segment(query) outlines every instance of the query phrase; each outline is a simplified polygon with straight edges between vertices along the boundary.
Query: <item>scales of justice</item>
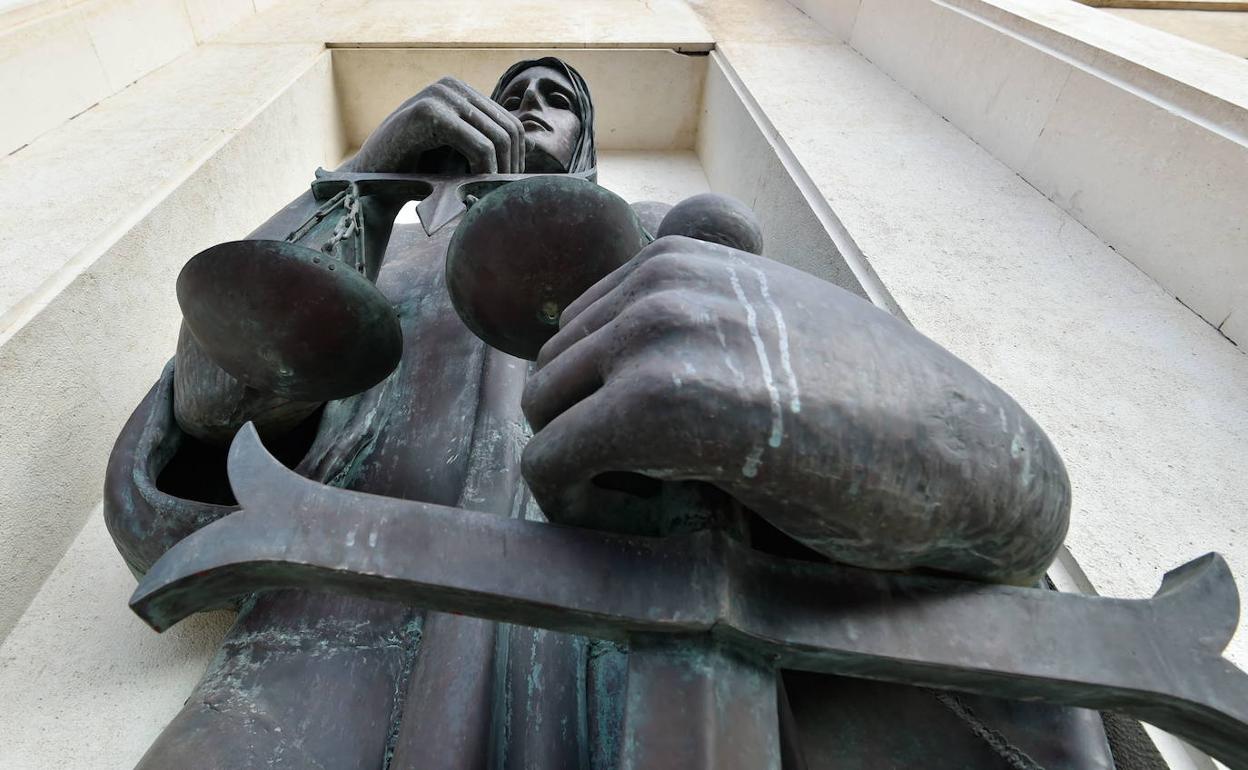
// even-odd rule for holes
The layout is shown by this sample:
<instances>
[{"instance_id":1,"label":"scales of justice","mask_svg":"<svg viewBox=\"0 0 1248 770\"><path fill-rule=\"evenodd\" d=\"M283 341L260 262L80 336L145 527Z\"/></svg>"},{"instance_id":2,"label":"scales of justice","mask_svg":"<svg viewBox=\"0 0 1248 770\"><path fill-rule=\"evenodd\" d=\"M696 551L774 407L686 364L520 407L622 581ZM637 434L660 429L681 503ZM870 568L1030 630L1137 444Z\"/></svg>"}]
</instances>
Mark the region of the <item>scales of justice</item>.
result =
<instances>
[{"instance_id":1,"label":"scales of justice","mask_svg":"<svg viewBox=\"0 0 1248 770\"><path fill-rule=\"evenodd\" d=\"M378 767L795 768L842 767L1113 768L1098 711L1121 712L1174 733L1234 768L1248 768L1248 677L1220 655L1238 624L1238 594L1224 560L1213 553L1170 571L1153 599L1125 600L1061 593L1037 583L1064 534L1070 491L1055 451L1018 405L968 367L875 307L765 259L760 226L745 205L720 195L632 205L594 182L591 103L580 75L557 59L516 64L487 103L456 81L441 81L421 96L512 132L555 134L574 115L570 159L539 146L537 174L500 150L485 170L440 148L424 156L437 170L318 169L310 191L253 238L213 246L189 261L176 284L185 323L178 357L126 427L110 462L106 509L111 533L140 582L130 607L158 632L208 608L240 607L240 618L190 701L145 757L140 767ZM913 536L892 508L966 523ZM965 735L934 735L919 719L936 712L958 723ZM810 744L811 724L843 736L834 753ZM421 227L395 233L394 214L414 200ZM814 717L821 687L848 703ZM374 156L410 139L400 132L376 139ZM200 479L220 460L229 479L212 487ZM990 420L956 406L988 407Z\"/></svg>"}]
</instances>

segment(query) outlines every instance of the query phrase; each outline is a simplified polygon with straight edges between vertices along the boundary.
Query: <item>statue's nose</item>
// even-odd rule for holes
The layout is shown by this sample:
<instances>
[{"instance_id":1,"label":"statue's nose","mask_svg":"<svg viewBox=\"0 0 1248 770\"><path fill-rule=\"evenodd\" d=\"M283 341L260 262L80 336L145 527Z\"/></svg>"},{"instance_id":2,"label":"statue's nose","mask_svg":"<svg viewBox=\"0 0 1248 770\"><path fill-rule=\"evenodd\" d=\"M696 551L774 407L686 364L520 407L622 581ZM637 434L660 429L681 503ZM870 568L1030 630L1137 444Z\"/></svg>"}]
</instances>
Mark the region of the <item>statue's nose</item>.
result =
<instances>
[{"instance_id":1,"label":"statue's nose","mask_svg":"<svg viewBox=\"0 0 1248 770\"><path fill-rule=\"evenodd\" d=\"M527 110L541 110L544 106L538 86L537 82L531 82L522 95L520 106L518 111L523 112Z\"/></svg>"}]
</instances>

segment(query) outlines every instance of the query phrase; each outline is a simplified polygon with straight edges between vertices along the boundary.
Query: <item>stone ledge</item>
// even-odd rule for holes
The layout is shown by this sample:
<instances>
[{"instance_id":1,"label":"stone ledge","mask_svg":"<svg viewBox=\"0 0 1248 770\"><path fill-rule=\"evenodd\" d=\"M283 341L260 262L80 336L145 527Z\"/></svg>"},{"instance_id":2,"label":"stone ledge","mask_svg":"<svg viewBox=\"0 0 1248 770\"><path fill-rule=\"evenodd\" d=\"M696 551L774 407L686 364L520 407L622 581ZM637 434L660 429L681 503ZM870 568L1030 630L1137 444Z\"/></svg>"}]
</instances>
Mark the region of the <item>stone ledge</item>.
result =
<instances>
[{"instance_id":1,"label":"stone ledge","mask_svg":"<svg viewBox=\"0 0 1248 770\"><path fill-rule=\"evenodd\" d=\"M213 153L215 148L252 120L274 98L301 76L324 51L320 46L298 45L265 47L207 45L99 105L18 152L0 160L0 266L9 277L0 288L0 345L74 272L73 264L87 264L132 224L134 213L146 211ZM241 84L223 93L221 82Z\"/></svg>"},{"instance_id":2,"label":"stone ledge","mask_svg":"<svg viewBox=\"0 0 1248 770\"><path fill-rule=\"evenodd\" d=\"M1085 5L1101 8L1132 9L1177 10L1202 11L1248 11L1248 0L1076 0Z\"/></svg>"},{"instance_id":3,"label":"stone ledge","mask_svg":"<svg viewBox=\"0 0 1248 770\"><path fill-rule=\"evenodd\" d=\"M341 46L488 47L494 46L546 48L579 47L628 47L657 46L681 50L708 50L714 42L691 9L682 0L599 0L559 4L558 14L539 3L517 4L498 3L494 0L408 0L399 5L355 0L320 0L313 15L301 3L286 2L267 13L247 19L219 38L220 42L255 43L302 41Z\"/></svg>"},{"instance_id":4,"label":"stone ledge","mask_svg":"<svg viewBox=\"0 0 1248 770\"><path fill-rule=\"evenodd\" d=\"M1232 311L1248 302L1248 231L1237 225L1248 201L1248 61L1066 0L793 0L801 8L1017 172L1231 340L1248 341L1248 318Z\"/></svg>"},{"instance_id":5,"label":"stone ledge","mask_svg":"<svg viewBox=\"0 0 1248 770\"><path fill-rule=\"evenodd\" d=\"M1212 10L1193 11L1181 10L1159 10L1136 8L1113 8L1105 7L1103 11L1125 20L1150 27L1207 46L1220 50L1240 58L1248 58L1248 12Z\"/></svg>"},{"instance_id":6,"label":"stone ledge","mask_svg":"<svg viewBox=\"0 0 1248 770\"><path fill-rule=\"evenodd\" d=\"M43 0L0 10L0 92L6 96L6 118L0 125L0 156L13 151L166 64L256 11L251 0Z\"/></svg>"},{"instance_id":7,"label":"stone ledge","mask_svg":"<svg viewBox=\"0 0 1248 770\"><path fill-rule=\"evenodd\" d=\"M131 769L189 695L232 620L232 612L215 612L196 617L159 636L125 608L136 583L116 553L97 507L10 635L0 642L0 688L7 696L0 701L0 723L5 724L5 740L0 743L0 766L10 770L41 770L52 766L112 770Z\"/></svg>"},{"instance_id":8,"label":"stone ledge","mask_svg":"<svg viewBox=\"0 0 1248 770\"><path fill-rule=\"evenodd\" d=\"M172 284L184 260L205 247L246 233L307 186L310 169L339 162L344 148L336 108L329 54L323 51L305 64L305 71L271 93L233 130L188 131L174 128L145 131L72 128L72 135L90 144L57 145L93 169L112 172L95 178L85 194L79 184L55 189L44 209L26 213L52 245L61 231L75 233L75 218L112 218L106 223L91 220L86 226L101 228L87 244L74 244L74 257L44 283L36 301L28 301L0 337L0 388L8 395L0 404L0 436L22 436L22 451L0 453L0 622L0 636L10 628L100 499L104 463L120 426L172 353L179 317ZM171 144L192 135L198 142L167 166L158 155L137 178L126 157ZM103 212L91 195L107 196L119 210ZM109 158L117 142L125 143L128 156ZM40 254L38 240L18 257ZM15 258L6 245L6 260Z\"/></svg>"},{"instance_id":9,"label":"stone ledge","mask_svg":"<svg viewBox=\"0 0 1248 770\"><path fill-rule=\"evenodd\" d=\"M1142 27L1069 0L941 0L951 7L996 23L1020 37L1052 49L1094 69L1099 69L1138 88L1143 94L1169 100L1215 126L1248 137L1248 62L1191 42ZM1237 109L1228 111L1218 101ZM1211 103L1199 95L1217 100Z\"/></svg>"}]
</instances>

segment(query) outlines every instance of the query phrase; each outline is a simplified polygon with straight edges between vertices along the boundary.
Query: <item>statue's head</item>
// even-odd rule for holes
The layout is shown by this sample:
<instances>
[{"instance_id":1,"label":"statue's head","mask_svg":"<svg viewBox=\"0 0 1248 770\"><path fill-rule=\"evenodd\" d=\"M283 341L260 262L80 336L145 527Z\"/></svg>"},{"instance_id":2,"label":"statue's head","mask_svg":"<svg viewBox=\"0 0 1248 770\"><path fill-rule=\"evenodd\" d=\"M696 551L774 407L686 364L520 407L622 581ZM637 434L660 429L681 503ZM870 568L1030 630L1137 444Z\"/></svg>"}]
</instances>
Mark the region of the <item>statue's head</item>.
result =
<instances>
[{"instance_id":1,"label":"statue's head","mask_svg":"<svg viewBox=\"0 0 1248 770\"><path fill-rule=\"evenodd\" d=\"M593 128L593 105L586 82L574 68L554 56L522 61L511 66L500 79L492 94L492 99L519 118L524 125L526 150L525 172L582 172L592 170L596 165Z\"/></svg>"}]
</instances>

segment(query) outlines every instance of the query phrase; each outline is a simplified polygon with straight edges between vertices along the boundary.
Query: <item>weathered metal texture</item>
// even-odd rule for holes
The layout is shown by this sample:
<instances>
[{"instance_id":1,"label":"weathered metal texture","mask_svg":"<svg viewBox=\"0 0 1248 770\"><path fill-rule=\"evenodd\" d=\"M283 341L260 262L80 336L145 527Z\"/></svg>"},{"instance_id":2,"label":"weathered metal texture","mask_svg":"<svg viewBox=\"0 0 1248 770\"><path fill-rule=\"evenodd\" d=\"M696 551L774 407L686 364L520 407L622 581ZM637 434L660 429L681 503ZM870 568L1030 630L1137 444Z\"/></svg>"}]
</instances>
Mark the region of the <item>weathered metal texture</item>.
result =
<instances>
[{"instance_id":1,"label":"weathered metal texture","mask_svg":"<svg viewBox=\"0 0 1248 770\"><path fill-rule=\"evenodd\" d=\"M992 768L998 770L1158 770L1138 765L1125 755L1117 764L1107 743L1102 722L1105 712L1017 700L994 698L848 677L804 672L785 672L785 705L791 707L803 761L813 770L832 767L838 770L878 770L882 768L922 768L926 770L963 770L967 768ZM1125 716L1120 719L1139 724Z\"/></svg>"},{"instance_id":2,"label":"weathered metal texture","mask_svg":"<svg viewBox=\"0 0 1248 770\"><path fill-rule=\"evenodd\" d=\"M693 770L781 770L776 670L763 660L746 657L739 651L718 646L704 637L651 637L643 635L632 638L629 649L629 665L620 770L648 770L665 767Z\"/></svg>"},{"instance_id":3,"label":"weathered metal texture","mask_svg":"<svg viewBox=\"0 0 1248 770\"><path fill-rule=\"evenodd\" d=\"M659 634L698 635L782 667L1125 712L1179 735L1237 770L1248 767L1248 676L1219 656L1237 626L1238 596L1226 564L1213 553L1170 572L1151 600L1118 600L776 558L747 548L720 531L649 538L573 529L334 489L300 477L273 460L249 426L237 438L230 454L230 477L243 510L211 524L175 546L153 567L132 598L131 607L157 630L246 592L289 586L308 586L609 639Z\"/></svg>"},{"instance_id":4,"label":"weathered metal texture","mask_svg":"<svg viewBox=\"0 0 1248 770\"><path fill-rule=\"evenodd\" d=\"M178 429L175 421L172 388L175 372L170 364L127 421L116 441L107 466L104 487L104 518L111 537L131 572L140 579L164 552L191 533L235 510L235 506L211 500L209 495L201 494L198 500L187 500L157 486L159 474L190 441L188 436Z\"/></svg>"},{"instance_id":5,"label":"weathered metal texture","mask_svg":"<svg viewBox=\"0 0 1248 770\"><path fill-rule=\"evenodd\" d=\"M534 360L543 344L557 332L561 312L597 281L629 260L651 240L630 205L617 195L588 181L552 174L516 182L491 192L472 206L457 227L446 256L447 283L454 306L464 323L489 345L517 357Z\"/></svg>"},{"instance_id":6,"label":"weathered metal texture","mask_svg":"<svg viewBox=\"0 0 1248 770\"><path fill-rule=\"evenodd\" d=\"M755 213L742 202L729 196L715 193L703 193L686 199L677 204L664 216L656 233L658 238L670 235L680 235L726 246L755 254L763 254L763 236Z\"/></svg>"},{"instance_id":7,"label":"weathered metal texture","mask_svg":"<svg viewBox=\"0 0 1248 770\"><path fill-rule=\"evenodd\" d=\"M184 266L177 281L177 295L187 328L211 359L238 381L261 392L299 401L316 402L343 398L365 390L383 380L396 367L402 350L399 327L390 304L375 286L394 217L403 205L414 199L426 234L433 234L465 211L466 203L514 182L581 185L618 201L627 217L637 220L626 203L588 181L567 175L486 174L446 178L432 175L318 171L311 192L323 204L283 241L254 239L221 243L199 253ZM566 228L575 218L533 226L547 228L548 237ZM606 267L591 261L595 279L624 261ZM505 255L489 253L488 265L507 264ZM626 260L642 245L625 241ZM499 307L501 296L490 296L484 307ZM549 237L532 243L544 248L554 239ZM511 225L508 245L517 244ZM571 266L564 264L556 274L567 274ZM606 243L618 240L600 232ZM529 320L539 324L535 310Z\"/></svg>"},{"instance_id":8,"label":"weathered metal texture","mask_svg":"<svg viewBox=\"0 0 1248 770\"><path fill-rule=\"evenodd\" d=\"M447 251L448 286L457 312L473 332L499 350L530 360L557 329L560 312L595 282L623 264L652 239L651 232L692 237L761 254L762 234L754 214L738 200L712 193L692 197L673 208L664 206L666 217L646 228L632 207L617 195L588 181L596 171L573 174L492 174L446 177L427 175L319 171L311 187L318 200L333 201L339 196L372 202L390 215L410 199L418 201L416 211L427 234L431 235L468 210ZM372 275L379 258L367 244L349 248L345 259ZM210 285L190 296L221 297L220 287ZM303 261L319 263L319 256L309 251ZM237 347L253 350L256 344Z\"/></svg>"},{"instance_id":9,"label":"weathered metal texture","mask_svg":"<svg viewBox=\"0 0 1248 770\"><path fill-rule=\"evenodd\" d=\"M303 401L333 400L355 394L381 381L396 367L402 351L401 332L392 305L370 281L343 261L306 246L274 240L245 240L222 243L200 252L187 263L177 279L177 295L187 327L212 360L245 385L267 393Z\"/></svg>"},{"instance_id":10,"label":"weathered metal texture","mask_svg":"<svg viewBox=\"0 0 1248 770\"><path fill-rule=\"evenodd\" d=\"M417 660L430 671L453 667L469 653L424 635L397 636L389 648L354 647L341 630L359 622L379 631L413 613L410 608L392 604L378 613L367 600L336 596L315 590L270 593L246 604L204 677L215 693L234 689L230 698L191 697L153 749L155 767L315 767L318 760L326 767L378 770L392 729L397 751L400 723L422 719L426 731L447 735L482 714L488 717L492 699L472 703L468 714L452 714L438 700L417 705L404 697L405 668ZM519 476L518 457L522 444L518 398L525 368L519 362L489 350L459 323L446 297L441 262L450 231L429 240L418 226L399 226L378 285L401 318L404 341L403 361L390 379L365 394L326 405L310 426L316 437L306 435L283 459L319 481L480 510L494 505L494 484ZM149 560L206 520L188 521L183 509L197 510L198 491L165 486L164 454L153 458L131 443L120 446L111 522L120 524L118 544L137 544ZM138 464L161 476L161 489L190 498L157 508L127 486ZM213 456L198 464L185 450L191 442L185 436L173 464L192 462L187 470L202 477L204 488L219 479L232 503L225 475L225 451L221 452L219 473ZM514 375L495 397L484 360L504 359L497 368ZM155 428L161 442L182 436L170 417ZM483 451L493 446L509 448L507 458ZM273 639L283 639L281 659L272 652ZM498 503L510 513L510 489ZM265 435L270 449L286 441ZM166 535L165 526L170 520L182 526ZM445 633L447 626L435 622L432 634ZM362 728L344 738L344 729L354 725ZM292 230L296 223L279 229L277 238ZM418 761L408 767L440 767ZM309 762L301 746L317 759ZM489 661L474 661L478 671ZM169 393L166 382L157 394ZM235 675L245 665L246 677Z\"/></svg>"},{"instance_id":11,"label":"weathered metal texture","mask_svg":"<svg viewBox=\"0 0 1248 770\"><path fill-rule=\"evenodd\" d=\"M493 740L493 719L490 710L478 707L493 700L497 663L494 651L498 642L499 624L478 618L442 613L429 613L422 628L421 648L416 656L409 680L404 684L405 718L399 722L390 768L442 768L446 770L465 770L488 767ZM427 714L434 711L454 715L454 719L430 719Z\"/></svg>"},{"instance_id":12,"label":"weathered metal texture","mask_svg":"<svg viewBox=\"0 0 1248 770\"><path fill-rule=\"evenodd\" d=\"M416 212L427 235L433 235L466 211L469 203L508 183L546 176L590 180L596 176L596 168L587 171L555 174L475 174L463 175L407 174L317 170L311 189L318 200L328 200L354 186L361 198L378 197L400 202L417 201Z\"/></svg>"},{"instance_id":13,"label":"weathered metal texture","mask_svg":"<svg viewBox=\"0 0 1248 770\"><path fill-rule=\"evenodd\" d=\"M320 770L377 770L382 767L395 715L401 708L402 684L421 636L421 612L412 608L346 596L295 591L274 591L248 600L194 692L138 763L136 770Z\"/></svg>"}]
</instances>

